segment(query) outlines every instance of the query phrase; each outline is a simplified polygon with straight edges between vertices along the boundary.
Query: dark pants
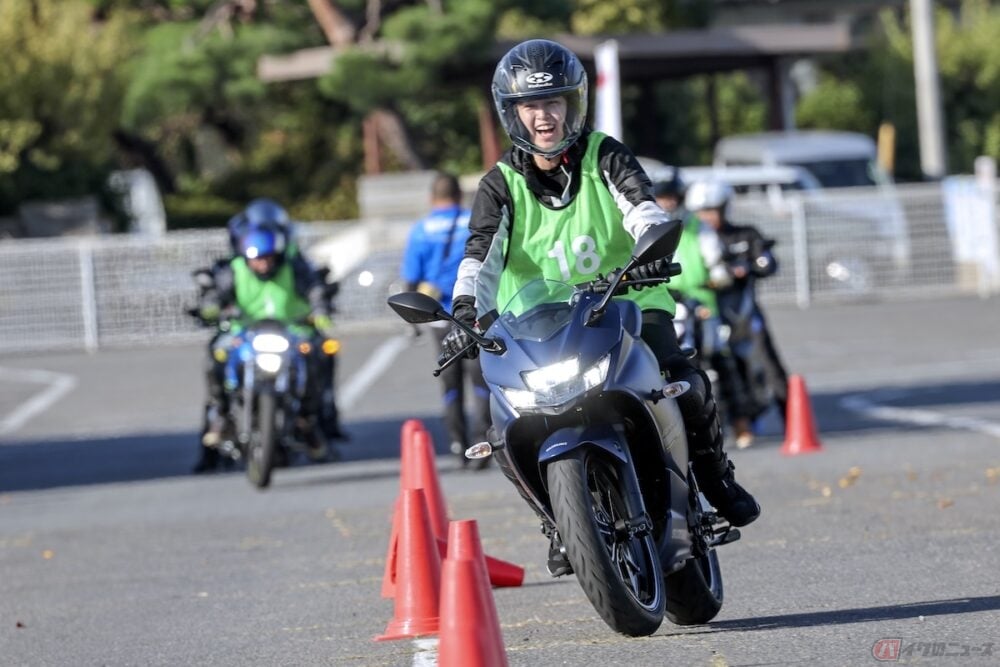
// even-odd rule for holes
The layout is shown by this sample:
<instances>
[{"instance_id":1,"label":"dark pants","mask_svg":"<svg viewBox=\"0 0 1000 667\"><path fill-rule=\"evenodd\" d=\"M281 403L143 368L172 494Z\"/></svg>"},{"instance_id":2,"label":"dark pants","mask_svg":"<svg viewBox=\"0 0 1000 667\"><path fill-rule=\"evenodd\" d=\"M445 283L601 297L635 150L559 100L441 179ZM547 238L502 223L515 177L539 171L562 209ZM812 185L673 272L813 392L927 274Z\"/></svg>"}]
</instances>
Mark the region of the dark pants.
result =
<instances>
[{"instance_id":1,"label":"dark pants","mask_svg":"<svg viewBox=\"0 0 1000 667\"><path fill-rule=\"evenodd\" d=\"M692 387L676 400L684 421L694 470L700 479L715 479L728 472L728 460L723 450L723 439L716 406L708 376L694 365L680 350L671 316L668 312L660 310L645 310L643 314L641 337L656 357L662 371L668 374L671 381L687 381Z\"/></svg>"},{"instance_id":2,"label":"dark pants","mask_svg":"<svg viewBox=\"0 0 1000 667\"><path fill-rule=\"evenodd\" d=\"M472 444L486 440L486 433L490 423L489 391L483 377L478 360L464 359L441 372L440 377L443 383L444 419L450 443L458 443L462 451ZM464 408L465 400L465 377L470 379L473 393L474 407L471 420L467 419ZM436 339L438 355L442 353L442 341L449 331L449 327L432 327Z\"/></svg>"}]
</instances>

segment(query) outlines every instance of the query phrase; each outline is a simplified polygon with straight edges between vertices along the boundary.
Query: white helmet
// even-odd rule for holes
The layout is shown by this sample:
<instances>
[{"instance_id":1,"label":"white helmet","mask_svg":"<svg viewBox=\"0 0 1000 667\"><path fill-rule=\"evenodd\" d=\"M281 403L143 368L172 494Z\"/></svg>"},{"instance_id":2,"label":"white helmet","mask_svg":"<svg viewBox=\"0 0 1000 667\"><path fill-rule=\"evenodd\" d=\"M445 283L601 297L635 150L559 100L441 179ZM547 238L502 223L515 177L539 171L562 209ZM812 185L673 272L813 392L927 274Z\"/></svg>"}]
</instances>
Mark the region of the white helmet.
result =
<instances>
[{"instance_id":1,"label":"white helmet","mask_svg":"<svg viewBox=\"0 0 1000 667\"><path fill-rule=\"evenodd\" d=\"M692 211L726 207L733 195L733 189L729 184L718 181L697 181L688 188L685 202L688 209Z\"/></svg>"}]
</instances>

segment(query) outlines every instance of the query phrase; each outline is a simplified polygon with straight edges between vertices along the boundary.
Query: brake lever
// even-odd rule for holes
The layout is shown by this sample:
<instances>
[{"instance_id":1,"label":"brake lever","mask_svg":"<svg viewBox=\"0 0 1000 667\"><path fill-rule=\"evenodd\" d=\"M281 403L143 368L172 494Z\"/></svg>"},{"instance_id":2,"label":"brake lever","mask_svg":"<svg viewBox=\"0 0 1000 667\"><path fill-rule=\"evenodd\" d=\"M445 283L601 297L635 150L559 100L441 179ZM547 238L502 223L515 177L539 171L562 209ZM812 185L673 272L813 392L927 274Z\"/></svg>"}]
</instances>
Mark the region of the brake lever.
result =
<instances>
[{"instance_id":1,"label":"brake lever","mask_svg":"<svg viewBox=\"0 0 1000 667\"><path fill-rule=\"evenodd\" d=\"M475 340L453 356L447 360L439 367L433 371L433 376L437 377L445 370L463 358L469 350L477 344Z\"/></svg>"}]
</instances>

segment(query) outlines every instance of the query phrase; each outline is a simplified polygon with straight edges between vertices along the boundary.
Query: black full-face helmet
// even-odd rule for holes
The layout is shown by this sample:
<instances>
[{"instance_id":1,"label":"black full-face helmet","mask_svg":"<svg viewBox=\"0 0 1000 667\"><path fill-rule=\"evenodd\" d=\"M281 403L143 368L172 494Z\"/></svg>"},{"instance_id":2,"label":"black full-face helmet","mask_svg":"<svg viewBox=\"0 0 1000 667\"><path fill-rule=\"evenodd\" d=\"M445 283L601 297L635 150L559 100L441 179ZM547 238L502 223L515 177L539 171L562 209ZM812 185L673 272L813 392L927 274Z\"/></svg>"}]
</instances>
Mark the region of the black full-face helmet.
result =
<instances>
[{"instance_id":1,"label":"black full-face helmet","mask_svg":"<svg viewBox=\"0 0 1000 667\"><path fill-rule=\"evenodd\" d=\"M553 41L537 39L523 42L510 50L497 64L492 83L493 99L502 124L514 145L529 153L547 158L558 156L579 137L586 121L588 89L586 73L580 61L572 51ZM529 131L519 119L515 105L520 102L558 96L565 97L567 108L563 140L552 148L542 149L531 143Z\"/></svg>"}]
</instances>

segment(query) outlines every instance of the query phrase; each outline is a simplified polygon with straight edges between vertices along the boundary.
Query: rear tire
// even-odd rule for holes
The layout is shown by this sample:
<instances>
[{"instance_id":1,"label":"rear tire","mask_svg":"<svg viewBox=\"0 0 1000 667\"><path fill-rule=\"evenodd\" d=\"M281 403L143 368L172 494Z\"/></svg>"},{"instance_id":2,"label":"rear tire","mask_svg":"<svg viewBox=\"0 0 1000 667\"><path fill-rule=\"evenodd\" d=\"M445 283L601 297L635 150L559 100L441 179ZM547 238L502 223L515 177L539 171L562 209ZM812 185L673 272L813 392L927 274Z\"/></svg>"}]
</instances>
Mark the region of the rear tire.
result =
<instances>
[{"instance_id":1,"label":"rear tire","mask_svg":"<svg viewBox=\"0 0 1000 667\"><path fill-rule=\"evenodd\" d=\"M654 633L662 623L665 603L664 581L657 551L651 535L621 539L614 534L615 521L629 517L623 498L627 496L615 462L593 450L580 449L548 465L547 478L555 519L571 565L587 597L605 622L616 631L629 636L645 636Z\"/></svg>"},{"instance_id":2,"label":"rear tire","mask_svg":"<svg viewBox=\"0 0 1000 667\"><path fill-rule=\"evenodd\" d=\"M276 409L275 398L274 394L260 394L257 398L256 427L252 433L248 449L247 466L247 477L258 489L263 489L269 486L273 467L276 441L275 434L275 415Z\"/></svg>"}]
</instances>

